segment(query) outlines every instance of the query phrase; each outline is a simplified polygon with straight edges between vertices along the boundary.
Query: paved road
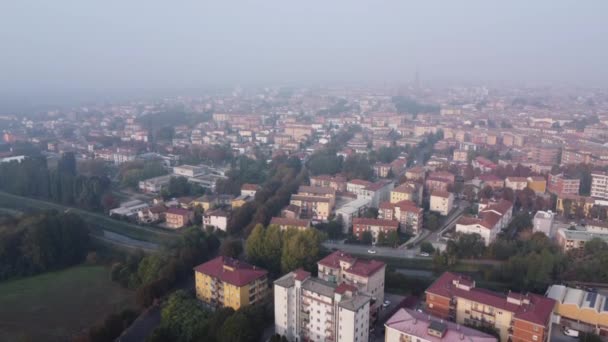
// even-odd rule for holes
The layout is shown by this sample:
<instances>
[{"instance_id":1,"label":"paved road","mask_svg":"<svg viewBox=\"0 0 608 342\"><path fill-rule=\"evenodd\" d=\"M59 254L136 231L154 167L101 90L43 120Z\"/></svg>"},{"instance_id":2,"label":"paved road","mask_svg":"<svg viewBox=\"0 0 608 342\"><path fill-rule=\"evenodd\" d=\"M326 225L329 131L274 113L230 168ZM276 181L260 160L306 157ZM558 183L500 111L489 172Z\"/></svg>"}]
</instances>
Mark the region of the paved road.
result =
<instances>
[{"instance_id":1,"label":"paved road","mask_svg":"<svg viewBox=\"0 0 608 342\"><path fill-rule=\"evenodd\" d=\"M430 257L421 257L417 256L417 251L414 249L409 250L407 249L398 249L387 247L374 247L363 245L346 244L342 243L324 242L323 246L329 249L339 249L345 252L352 254L376 256L384 257L401 258L406 259L411 258L430 259ZM376 254L372 254L368 253L368 249L372 249L376 251Z\"/></svg>"}]
</instances>

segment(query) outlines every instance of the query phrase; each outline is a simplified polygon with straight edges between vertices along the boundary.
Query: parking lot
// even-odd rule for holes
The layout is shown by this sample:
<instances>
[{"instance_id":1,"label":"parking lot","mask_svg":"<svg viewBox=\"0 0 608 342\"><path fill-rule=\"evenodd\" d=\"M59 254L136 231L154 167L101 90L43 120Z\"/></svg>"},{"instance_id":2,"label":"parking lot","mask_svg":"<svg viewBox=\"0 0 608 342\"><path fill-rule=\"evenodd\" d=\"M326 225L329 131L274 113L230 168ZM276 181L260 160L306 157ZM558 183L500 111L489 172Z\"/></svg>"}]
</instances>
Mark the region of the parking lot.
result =
<instances>
[{"instance_id":1,"label":"parking lot","mask_svg":"<svg viewBox=\"0 0 608 342\"><path fill-rule=\"evenodd\" d=\"M551 337L550 341L553 342L574 342L578 341L578 338L570 337L563 334L561 326L557 324L553 324L552 327L551 333Z\"/></svg>"},{"instance_id":2,"label":"parking lot","mask_svg":"<svg viewBox=\"0 0 608 342\"><path fill-rule=\"evenodd\" d=\"M400 295L385 293L385 300L390 301L390 305L380 310L377 321L373 328L374 330L372 333L370 330L370 341L380 342L384 340L384 324L390 317L397 307L406 297Z\"/></svg>"}]
</instances>

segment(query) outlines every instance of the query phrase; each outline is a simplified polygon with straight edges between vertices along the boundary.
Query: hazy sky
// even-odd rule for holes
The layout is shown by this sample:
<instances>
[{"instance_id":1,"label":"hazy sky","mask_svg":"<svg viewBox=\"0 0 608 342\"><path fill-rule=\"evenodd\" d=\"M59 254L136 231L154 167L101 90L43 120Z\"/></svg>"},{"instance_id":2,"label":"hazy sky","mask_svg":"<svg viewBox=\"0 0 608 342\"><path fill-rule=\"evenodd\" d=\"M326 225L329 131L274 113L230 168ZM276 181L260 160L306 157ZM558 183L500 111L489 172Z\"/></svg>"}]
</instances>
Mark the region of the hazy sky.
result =
<instances>
[{"instance_id":1,"label":"hazy sky","mask_svg":"<svg viewBox=\"0 0 608 342\"><path fill-rule=\"evenodd\" d=\"M606 84L608 79L608 1L551 1L547 0L507 1L446 1L270 0L211 1L201 0L164 1L144 0L3 0L0 5L0 92L38 90L79 89L95 90L188 88L212 85L279 83L366 82L410 82L417 67L423 80L504 81L549 81Z\"/></svg>"}]
</instances>

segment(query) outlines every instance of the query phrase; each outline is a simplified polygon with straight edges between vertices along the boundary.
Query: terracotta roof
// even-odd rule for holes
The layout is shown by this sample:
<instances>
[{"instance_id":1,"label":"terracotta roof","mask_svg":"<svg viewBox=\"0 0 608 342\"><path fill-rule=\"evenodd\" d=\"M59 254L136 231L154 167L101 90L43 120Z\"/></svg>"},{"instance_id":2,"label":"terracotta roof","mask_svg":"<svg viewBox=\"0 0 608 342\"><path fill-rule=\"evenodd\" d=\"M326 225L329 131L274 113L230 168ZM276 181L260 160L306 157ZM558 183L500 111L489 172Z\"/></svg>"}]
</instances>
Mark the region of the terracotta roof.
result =
<instances>
[{"instance_id":1,"label":"terracotta roof","mask_svg":"<svg viewBox=\"0 0 608 342\"><path fill-rule=\"evenodd\" d=\"M325 202L329 203L330 202L330 198L326 197L317 196L297 195L297 194L291 196L291 200L303 201L310 202Z\"/></svg>"},{"instance_id":2,"label":"terracotta roof","mask_svg":"<svg viewBox=\"0 0 608 342\"><path fill-rule=\"evenodd\" d=\"M295 219L279 217L273 217L270 222L271 225L287 226L300 227L309 227L310 225L310 221L308 220L299 219Z\"/></svg>"},{"instance_id":3,"label":"terracotta roof","mask_svg":"<svg viewBox=\"0 0 608 342\"><path fill-rule=\"evenodd\" d=\"M508 300L508 296L506 295L475 287L473 281L467 276L449 272L444 272L425 292L447 298L458 297L514 313L514 318L529 322L537 325L546 326L550 320L555 304L555 300L539 295L529 293L521 295L524 300L530 303L524 303L518 304L512 300ZM464 282L470 287L469 291L456 285L457 282ZM517 295L512 292L509 296L514 299Z\"/></svg>"},{"instance_id":4,"label":"terracotta roof","mask_svg":"<svg viewBox=\"0 0 608 342\"><path fill-rule=\"evenodd\" d=\"M336 191L332 188L328 187L308 186L300 186L298 189L298 193L308 193L315 194L330 195L334 195Z\"/></svg>"},{"instance_id":5,"label":"terracotta roof","mask_svg":"<svg viewBox=\"0 0 608 342\"><path fill-rule=\"evenodd\" d=\"M433 196L436 197L449 198L451 194L450 192L442 191L438 190L434 190L431 194L432 198Z\"/></svg>"},{"instance_id":6,"label":"terracotta roof","mask_svg":"<svg viewBox=\"0 0 608 342\"><path fill-rule=\"evenodd\" d=\"M483 174L478 177L481 181L488 182L503 181L503 179L502 179L497 176L493 174Z\"/></svg>"},{"instance_id":7,"label":"terracotta roof","mask_svg":"<svg viewBox=\"0 0 608 342\"><path fill-rule=\"evenodd\" d=\"M404 200L399 202L395 203L395 206L400 208L400 210L404 211L417 212L422 211L422 208L419 208L416 203L413 202L408 200Z\"/></svg>"},{"instance_id":8,"label":"terracotta roof","mask_svg":"<svg viewBox=\"0 0 608 342\"><path fill-rule=\"evenodd\" d=\"M372 183L367 186L366 185L366 189L372 191L376 191L390 184L390 181L380 181L378 182Z\"/></svg>"},{"instance_id":9,"label":"terracotta roof","mask_svg":"<svg viewBox=\"0 0 608 342\"><path fill-rule=\"evenodd\" d=\"M317 264L336 269L341 268L340 263L342 261L351 265L344 271L357 275L367 277L375 273L383 267L385 266L385 263L375 260L361 260L353 257L345 252L339 250L332 253L319 261Z\"/></svg>"},{"instance_id":10,"label":"terracotta roof","mask_svg":"<svg viewBox=\"0 0 608 342\"><path fill-rule=\"evenodd\" d=\"M311 274L308 272L300 268L294 271L295 277L296 280L301 281L305 280L305 279L310 277Z\"/></svg>"},{"instance_id":11,"label":"terracotta roof","mask_svg":"<svg viewBox=\"0 0 608 342\"><path fill-rule=\"evenodd\" d=\"M188 216L190 213L190 211L182 208L169 208L166 213L167 214L177 215L184 216Z\"/></svg>"},{"instance_id":12,"label":"terracotta roof","mask_svg":"<svg viewBox=\"0 0 608 342\"><path fill-rule=\"evenodd\" d=\"M368 181L359 179L354 179L347 182L350 184L351 184L363 186L368 186L373 183Z\"/></svg>"},{"instance_id":13,"label":"terracotta roof","mask_svg":"<svg viewBox=\"0 0 608 342\"><path fill-rule=\"evenodd\" d=\"M196 271L221 280L221 281L240 287L250 283L255 280L266 276L267 271L265 270L241 261L227 257L220 256L207 262L197 266L193 269Z\"/></svg>"},{"instance_id":14,"label":"terracotta roof","mask_svg":"<svg viewBox=\"0 0 608 342\"><path fill-rule=\"evenodd\" d=\"M259 185L255 184L245 183L241 186L241 190L253 191L257 191L259 189Z\"/></svg>"},{"instance_id":15,"label":"terracotta roof","mask_svg":"<svg viewBox=\"0 0 608 342\"><path fill-rule=\"evenodd\" d=\"M368 218L354 218L353 221L353 225L357 225L359 224L373 226L379 226L397 228L399 224L397 221L380 219Z\"/></svg>"},{"instance_id":16,"label":"terracotta roof","mask_svg":"<svg viewBox=\"0 0 608 342\"><path fill-rule=\"evenodd\" d=\"M507 177L506 180L510 182L523 182L527 183L527 178L523 177Z\"/></svg>"}]
</instances>

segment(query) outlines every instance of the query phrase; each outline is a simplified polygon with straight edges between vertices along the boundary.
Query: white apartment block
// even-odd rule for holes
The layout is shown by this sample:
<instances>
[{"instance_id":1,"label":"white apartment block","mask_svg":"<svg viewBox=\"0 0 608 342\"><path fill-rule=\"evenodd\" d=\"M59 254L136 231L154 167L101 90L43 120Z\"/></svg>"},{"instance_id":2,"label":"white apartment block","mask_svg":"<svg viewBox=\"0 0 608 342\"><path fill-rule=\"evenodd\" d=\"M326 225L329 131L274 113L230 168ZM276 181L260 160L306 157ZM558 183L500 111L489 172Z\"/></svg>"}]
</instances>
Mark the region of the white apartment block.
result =
<instances>
[{"instance_id":1,"label":"white apartment block","mask_svg":"<svg viewBox=\"0 0 608 342\"><path fill-rule=\"evenodd\" d=\"M608 199L608 174L600 172L595 172L590 176L592 176L591 191L591 197L603 199Z\"/></svg>"},{"instance_id":2,"label":"white apartment block","mask_svg":"<svg viewBox=\"0 0 608 342\"><path fill-rule=\"evenodd\" d=\"M435 191L431 194L430 201L430 211L436 212L443 216L447 216L453 208L454 196L452 193L439 191Z\"/></svg>"},{"instance_id":3,"label":"white apartment block","mask_svg":"<svg viewBox=\"0 0 608 342\"><path fill-rule=\"evenodd\" d=\"M551 211L538 211L535 215L533 219L533 232L540 232L544 233L547 237L552 237L552 228L555 214Z\"/></svg>"},{"instance_id":4,"label":"white apartment block","mask_svg":"<svg viewBox=\"0 0 608 342\"><path fill-rule=\"evenodd\" d=\"M302 270L296 270L274 281L275 332L286 337L290 341L306 341L367 342L369 338L369 314L371 297L364 294L360 294L356 288L347 284L338 285L316 278L311 277L309 273Z\"/></svg>"}]
</instances>

